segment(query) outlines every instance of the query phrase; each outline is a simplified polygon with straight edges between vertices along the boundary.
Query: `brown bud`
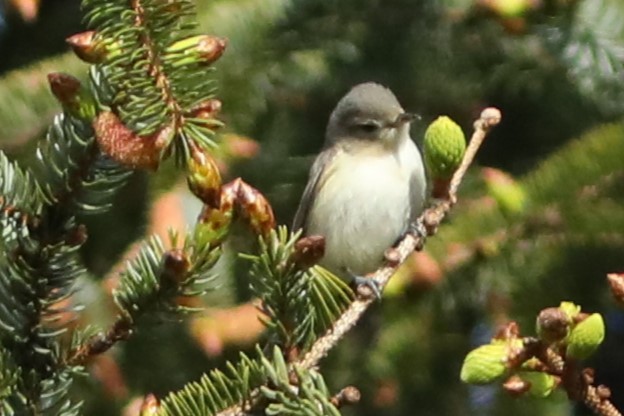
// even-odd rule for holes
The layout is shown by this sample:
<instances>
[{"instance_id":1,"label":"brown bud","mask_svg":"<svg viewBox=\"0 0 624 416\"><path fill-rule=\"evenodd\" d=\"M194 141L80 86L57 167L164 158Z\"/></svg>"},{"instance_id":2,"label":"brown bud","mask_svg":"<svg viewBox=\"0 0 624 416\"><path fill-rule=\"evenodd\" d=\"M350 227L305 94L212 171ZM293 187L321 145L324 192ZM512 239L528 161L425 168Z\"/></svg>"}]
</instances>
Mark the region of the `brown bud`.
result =
<instances>
[{"instance_id":1,"label":"brown bud","mask_svg":"<svg viewBox=\"0 0 624 416\"><path fill-rule=\"evenodd\" d=\"M361 397L361 393L356 387L352 386L348 386L343 388L340 392L331 398L331 402L335 407L340 408L346 405L351 405L356 404L360 401Z\"/></svg>"},{"instance_id":2,"label":"brown bud","mask_svg":"<svg viewBox=\"0 0 624 416\"><path fill-rule=\"evenodd\" d=\"M210 64L214 62L220 58L225 50L227 46L227 39L214 36L204 35L206 36L202 36L197 45L197 51L202 59L203 59L205 64Z\"/></svg>"},{"instance_id":3,"label":"brown bud","mask_svg":"<svg viewBox=\"0 0 624 416\"><path fill-rule=\"evenodd\" d=\"M60 103L64 105L72 105L76 99L81 86L81 82L73 76L65 73L55 72L57 73L49 73L47 76L51 91Z\"/></svg>"},{"instance_id":4,"label":"brown bud","mask_svg":"<svg viewBox=\"0 0 624 416\"><path fill-rule=\"evenodd\" d=\"M275 226L275 220L271 205L261 192L250 186L239 178L235 180L240 182L237 195L237 203L241 217L247 221L253 232L262 236L266 237Z\"/></svg>"},{"instance_id":5,"label":"brown bud","mask_svg":"<svg viewBox=\"0 0 624 416\"><path fill-rule=\"evenodd\" d=\"M219 170L213 158L204 150L196 146L192 146L191 157L188 161L188 170L187 181L190 191L207 205L213 208L219 208L220 200L221 182L221 178Z\"/></svg>"},{"instance_id":6,"label":"brown bud","mask_svg":"<svg viewBox=\"0 0 624 416\"><path fill-rule=\"evenodd\" d=\"M563 340L568 335L570 327L570 318L564 311L559 308L551 307L542 310L539 314L536 321L537 333L541 340L549 344Z\"/></svg>"},{"instance_id":7,"label":"brown bud","mask_svg":"<svg viewBox=\"0 0 624 416\"><path fill-rule=\"evenodd\" d=\"M180 249L173 249L164 253L163 258L163 266L162 277L177 285L185 280L190 267L190 263L188 257L184 251Z\"/></svg>"},{"instance_id":8,"label":"brown bud","mask_svg":"<svg viewBox=\"0 0 624 416\"><path fill-rule=\"evenodd\" d=\"M73 246L80 246L86 242L88 235L87 228L84 224L80 224L74 227L66 234L65 239L66 244Z\"/></svg>"},{"instance_id":9,"label":"brown bud","mask_svg":"<svg viewBox=\"0 0 624 416\"><path fill-rule=\"evenodd\" d=\"M123 124L121 120L113 112L107 111L99 114L93 124L97 141L102 152L106 154L121 164L133 168L142 168L154 170L158 167L160 161L162 149L168 145L173 135L173 127L167 126L148 136L140 136Z\"/></svg>"},{"instance_id":10,"label":"brown bud","mask_svg":"<svg viewBox=\"0 0 624 416\"><path fill-rule=\"evenodd\" d=\"M624 306L624 273L611 273L607 275L607 278L610 286L611 292L616 301L620 306Z\"/></svg>"},{"instance_id":11,"label":"brown bud","mask_svg":"<svg viewBox=\"0 0 624 416\"><path fill-rule=\"evenodd\" d=\"M76 78L70 75L63 73L50 73L48 76L48 81L53 94L63 107L63 109L75 117L81 118L87 120L92 120L96 114L96 103L91 93L81 86L81 82Z\"/></svg>"},{"instance_id":12,"label":"brown bud","mask_svg":"<svg viewBox=\"0 0 624 416\"><path fill-rule=\"evenodd\" d=\"M105 47L102 42L97 42L95 39L96 31L85 31L66 38L66 41L72 49L75 54L82 60L88 63L92 63L94 64L103 62L106 57L107 52Z\"/></svg>"},{"instance_id":13,"label":"brown bud","mask_svg":"<svg viewBox=\"0 0 624 416\"><path fill-rule=\"evenodd\" d=\"M313 235L311 236L307 236L300 239L295 243L295 248L292 259L299 269L303 270L313 266L325 255L325 237L318 235Z\"/></svg>"},{"instance_id":14,"label":"brown bud","mask_svg":"<svg viewBox=\"0 0 624 416\"><path fill-rule=\"evenodd\" d=\"M212 119L221 111L222 105L221 101L217 99L213 98L204 101L190 108L188 115L189 117L198 118L208 119Z\"/></svg>"},{"instance_id":15,"label":"brown bud","mask_svg":"<svg viewBox=\"0 0 624 416\"><path fill-rule=\"evenodd\" d=\"M221 189L219 201L217 207L206 205L204 205L203 209L198 218L198 222L204 229L207 228L213 232L224 233L230 225L233 219L234 213L234 206L236 202L237 195L240 184L238 181L232 181L222 186Z\"/></svg>"},{"instance_id":16,"label":"brown bud","mask_svg":"<svg viewBox=\"0 0 624 416\"><path fill-rule=\"evenodd\" d=\"M140 413L139 416L155 416L159 413L160 409L160 404L156 396L152 394L148 394L144 399L140 409Z\"/></svg>"},{"instance_id":17,"label":"brown bud","mask_svg":"<svg viewBox=\"0 0 624 416\"><path fill-rule=\"evenodd\" d=\"M504 382L502 386L504 390L513 396L516 397L520 396L529 391L531 387L530 383L524 380L517 375L513 375Z\"/></svg>"}]
</instances>

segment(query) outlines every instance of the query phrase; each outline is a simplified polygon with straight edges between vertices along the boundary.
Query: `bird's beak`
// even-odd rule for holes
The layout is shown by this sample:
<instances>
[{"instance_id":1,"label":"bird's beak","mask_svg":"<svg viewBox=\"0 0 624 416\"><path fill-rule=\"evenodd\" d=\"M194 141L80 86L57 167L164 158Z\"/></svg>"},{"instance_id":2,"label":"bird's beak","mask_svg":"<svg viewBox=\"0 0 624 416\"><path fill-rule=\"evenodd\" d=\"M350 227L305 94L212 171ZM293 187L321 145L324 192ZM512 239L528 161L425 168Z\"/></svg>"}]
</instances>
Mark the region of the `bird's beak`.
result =
<instances>
[{"instance_id":1,"label":"bird's beak","mask_svg":"<svg viewBox=\"0 0 624 416\"><path fill-rule=\"evenodd\" d=\"M421 118L418 114L404 112L406 113L401 113L397 118L394 124L396 128L406 123L409 123L418 120L422 119Z\"/></svg>"}]
</instances>

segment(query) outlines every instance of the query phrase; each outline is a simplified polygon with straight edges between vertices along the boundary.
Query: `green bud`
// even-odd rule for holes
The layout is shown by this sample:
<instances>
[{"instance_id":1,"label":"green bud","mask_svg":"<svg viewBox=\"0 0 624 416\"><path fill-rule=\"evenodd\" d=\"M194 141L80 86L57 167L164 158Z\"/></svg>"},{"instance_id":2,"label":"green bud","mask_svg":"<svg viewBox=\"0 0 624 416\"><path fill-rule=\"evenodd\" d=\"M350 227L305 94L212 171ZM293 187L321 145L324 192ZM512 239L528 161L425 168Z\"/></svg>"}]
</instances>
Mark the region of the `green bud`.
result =
<instances>
[{"instance_id":1,"label":"green bud","mask_svg":"<svg viewBox=\"0 0 624 416\"><path fill-rule=\"evenodd\" d=\"M191 64L195 62L201 62L206 65L211 64L220 58L224 52L227 46L227 40L219 37L206 35L196 35L178 41L169 46L165 51L169 56L164 59L172 60L172 65L177 66L181 66Z\"/></svg>"},{"instance_id":2,"label":"green bud","mask_svg":"<svg viewBox=\"0 0 624 416\"><path fill-rule=\"evenodd\" d=\"M221 188L221 178L219 169L215 161L205 150L195 146L192 150L191 155L187 162L188 170L187 181L190 191L206 204L214 208L219 208Z\"/></svg>"},{"instance_id":3,"label":"green bud","mask_svg":"<svg viewBox=\"0 0 624 416\"><path fill-rule=\"evenodd\" d=\"M453 120L446 116L441 116L429 125L424 136L424 156L426 165L433 179L439 178L444 179L451 177L460 164L464 154L466 146L464 133L461 129Z\"/></svg>"},{"instance_id":4,"label":"green bud","mask_svg":"<svg viewBox=\"0 0 624 416\"><path fill-rule=\"evenodd\" d=\"M490 383L503 376L507 370L507 363L510 351L510 346L506 343L494 343L481 346L471 351L464 360L459 378L465 383L474 384L485 384Z\"/></svg>"},{"instance_id":5,"label":"green bud","mask_svg":"<svg viewBox=\"0 0 624 416\"><path fill-rule=\"evenodd\" d=\"M523 380L527 382L531 385L527 393L535 397L544 398L550 395L557 386L557 379L553 376L544 372L528 371L521 371L516 374Z\"/></svg>"},{"instance_id":6,"label":"green bud","mask_svg":"<svg viewBox=\"0 0 624 416\"><path fill-rule=\"evenodd\" d=\"M577 324L571 331L567 339L567 356L573 358L582 360L587 358L593 354L603 341L605 336L605 328L602 316L598 313L594 313Z\"/></svg>"},{"instance_id":7,"label":"green bud","mask_svg":"<svg viewBox=\"0 0 624 416\"><path fill-rule=\"evenodd\" d=\"M571 321L574 320L581 311L581 307L571 302L565 302L565 301L560 303L559 309L560 309L569 317Z\"/></svg>"}]
</instances>

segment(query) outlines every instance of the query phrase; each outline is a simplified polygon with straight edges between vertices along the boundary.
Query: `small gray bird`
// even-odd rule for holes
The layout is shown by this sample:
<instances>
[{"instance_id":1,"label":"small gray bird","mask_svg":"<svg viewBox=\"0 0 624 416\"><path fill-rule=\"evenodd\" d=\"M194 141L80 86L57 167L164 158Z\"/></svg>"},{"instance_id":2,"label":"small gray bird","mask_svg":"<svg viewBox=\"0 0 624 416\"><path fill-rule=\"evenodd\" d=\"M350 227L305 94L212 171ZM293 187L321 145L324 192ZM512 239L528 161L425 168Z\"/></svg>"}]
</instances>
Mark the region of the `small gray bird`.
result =
<instances>
[{"instance_id":1,"label":"small gray bird","mask_svg":"<svg viewBox=\"0 0 624 416\"><path fill-rule=\"evenodd\" d=\"M388 89L378 84L370 82L356 85L340 100L329 119L324 147L311 168L309 179L294 220L293 230L303 229L303 235L320 235L325 237L325 254L320 264L338 276L354 278L357 284L366 284L375 289L364 276L374 271L382 264L385 250L393 245L408 229L421 212L425 201L426 181L423 163L419 150L409 136L410 123L418 116L404 112L394 94Z\"/></svg>"}]
</instances>

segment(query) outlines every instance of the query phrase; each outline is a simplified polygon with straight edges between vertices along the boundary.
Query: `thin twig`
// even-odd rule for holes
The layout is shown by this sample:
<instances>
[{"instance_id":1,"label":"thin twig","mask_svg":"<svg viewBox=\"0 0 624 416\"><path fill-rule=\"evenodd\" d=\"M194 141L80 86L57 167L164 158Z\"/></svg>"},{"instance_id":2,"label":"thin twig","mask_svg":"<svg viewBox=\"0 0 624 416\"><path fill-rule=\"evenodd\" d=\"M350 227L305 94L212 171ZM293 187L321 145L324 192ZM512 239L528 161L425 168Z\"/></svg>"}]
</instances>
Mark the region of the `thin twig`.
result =
<instances>
[{"instance_id":1,"label":"thin twig","mask_svg":"<svg viewBox=\"0 0 624 416\"><path fill-rule=\"evenodd\" d=\"M410 233L406 234L394 249L393 261L387 263L370 276L378 285L380 292L384 289L392 276L403 262L417 249L421 249L424 244L425 237L433 235L435 230L455 203L457 190L464 177L467 170L490 129L498 124L502 118L499 110L495 108L486 108L474 124L474 131L461 163L451 180L446 198L436 201L420 215L417 221L426 226L427 236L417 236ZM291 367L296 367L309 369L317 366L319 361L327 354L358 321L371 304L375 302L375 298L370 297L355 299L335 322L332 328L319 338L315 342L308 352L298 360L291 363ZM250 409L249 404L232 406L219 412L216 416L245 416ZM250 397L257 396L258 388L251 392Z\"/></svg>"}]
</instances>

